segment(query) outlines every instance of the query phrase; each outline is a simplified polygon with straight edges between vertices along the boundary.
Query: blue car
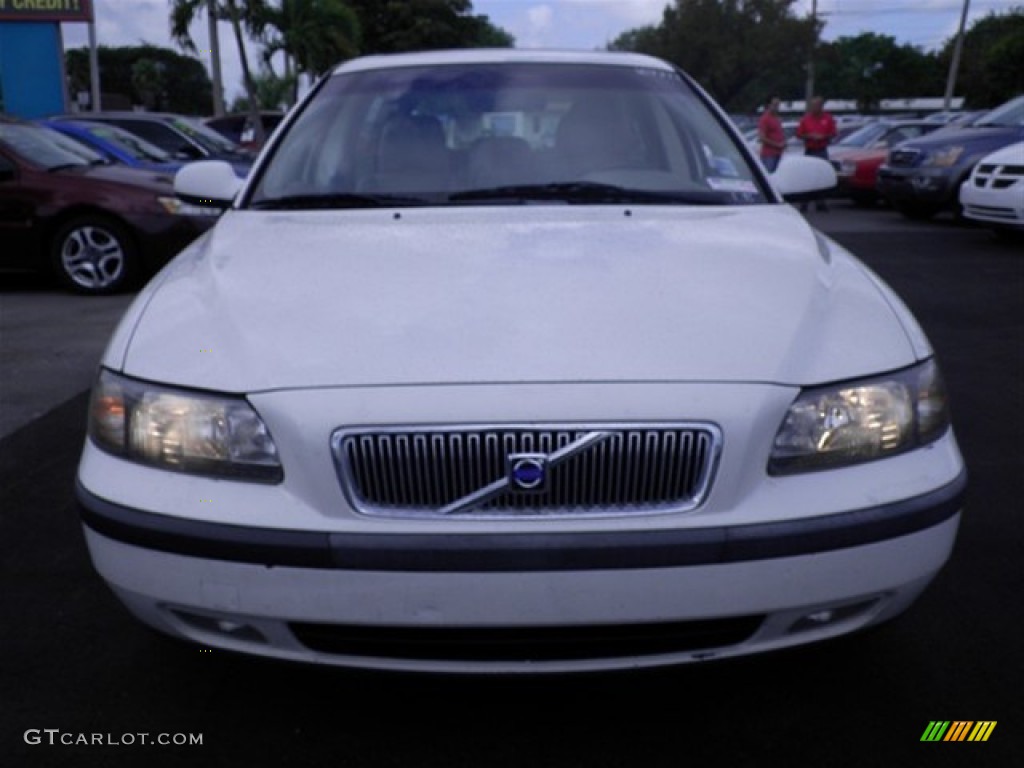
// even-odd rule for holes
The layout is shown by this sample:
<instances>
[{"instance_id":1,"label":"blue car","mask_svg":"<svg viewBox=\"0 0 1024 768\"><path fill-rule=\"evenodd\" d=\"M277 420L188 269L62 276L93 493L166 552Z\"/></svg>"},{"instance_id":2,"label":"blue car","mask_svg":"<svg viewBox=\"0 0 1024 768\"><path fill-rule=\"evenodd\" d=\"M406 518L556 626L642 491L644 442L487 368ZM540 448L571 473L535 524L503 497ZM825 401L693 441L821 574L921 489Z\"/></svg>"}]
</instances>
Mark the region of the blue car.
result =
<instances>
[{"instance_id":1,"label":"blue car","mask_svg":"<svg viewBox=\"0 0 1024 768\"><path fill-rule=\"evenodd\" d=\"M173 174L185 164L153 144L117 126L98 122L66 120L44 120L42 124L82 143L111 162L141 169Z\"/></svg>"},{"instance_id":2,"label":"blue car","mask_svg":"<svg viewBox=\"0 0 1024 768\"><path fill-rule=\"evenodd\" d=\"M255 159L255 154L240 147L206 126L196 118L170 113L115 111L111 112L91 112L52 117L51 120L65 122L93 123L120 128L147 141L165 151L175 161L188 163L194 160L207 159L218 159L228 162L240 178L245 178Z\"/></svg>"}]
</instances>

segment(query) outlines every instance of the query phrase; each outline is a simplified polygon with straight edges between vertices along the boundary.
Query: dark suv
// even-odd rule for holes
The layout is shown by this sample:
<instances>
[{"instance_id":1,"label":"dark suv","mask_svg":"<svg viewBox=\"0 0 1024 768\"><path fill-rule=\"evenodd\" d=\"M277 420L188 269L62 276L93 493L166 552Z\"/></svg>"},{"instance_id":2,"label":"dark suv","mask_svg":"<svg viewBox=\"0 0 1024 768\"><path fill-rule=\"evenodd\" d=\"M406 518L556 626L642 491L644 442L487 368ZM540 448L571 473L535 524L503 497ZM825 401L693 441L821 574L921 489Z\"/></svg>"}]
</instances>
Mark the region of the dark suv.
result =
<instances>
[{"instance_id":1,"label":"dark suv","mask_svg":"<svg viewBox=\"0 0 1024 768\"><path fill-rule=\"evenodd\" d=\"M959 212L958 191L974 166L981 158L1000 148L1024 139L1024 94L996 108L970 126L948 128L923 138L906 142L890 151L887 162L879 169L877 191L906 216L913 218L928 218L944 210Z\"/></svg>"}]
</instances>

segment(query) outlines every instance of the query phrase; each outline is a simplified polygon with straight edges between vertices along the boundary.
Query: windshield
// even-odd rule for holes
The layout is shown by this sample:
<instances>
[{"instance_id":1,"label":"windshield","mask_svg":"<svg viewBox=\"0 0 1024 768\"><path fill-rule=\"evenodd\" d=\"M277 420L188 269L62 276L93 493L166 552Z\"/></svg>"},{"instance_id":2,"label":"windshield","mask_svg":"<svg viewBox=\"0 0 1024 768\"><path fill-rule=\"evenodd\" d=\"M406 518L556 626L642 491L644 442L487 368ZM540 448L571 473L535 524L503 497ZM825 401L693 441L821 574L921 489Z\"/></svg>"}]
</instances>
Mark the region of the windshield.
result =
<instances>
[{"instance_id":1,"label":"windshield","mask_svg":"<svg viewBox=\"0 0 1024 768\"><path fill-rule=\"evenodd\" d=\"M990 111L973 124L977 126L1024 126L1024 96L1020 96Z\"/></svg>"},{"instance_id":2,"label":"windshield","mask_svg":"<svg viewBox=\"0 0 1024 768\"><path fill-rule=\"evenodd\" d=\"M889 125L878 123L871 123L860 128L851 133L839 141L838 145L853 147L867 147L882 139L890 129Z\"/></svg>"},{"instance_id":3,"label":"windshield","mask_svg":"<svg viewBox=\"0 0 1024 768\"><path fill-rule=\"evenodd\" d=\"M138 136L111 124L97 123L81 123L76 125L98 138L115 145L135 159L145 161L160 163L167 163L172 162L171 156L163 150Z\"/></svg>"},{"instance_id":4,"label":"windshield","mask_svg":"<svg viewBox=\"0 0 1024 768\"><path fill-rule=\"evenodd\" d=\"M82 144L51 129L34 125L11 123L0 123L0 139L17 154L31 164L47 170L54 170L59 168L100 164L105 162L101 156Z\"/></svg>"},{"instance_id":5,"label":"windshield","mask_svg":"<svg viewBox=\"0 0 1024 768\"><path fill-rule=\"evenodd\" d=\"M620 66L522 63L487 63L385 69L335 75L328 81L278 145L249 199L250 206L296 208L533 203L640 203L751 204L768 200L762 181L730 134L680 76L670 71Z\"/></svg>"},{"instance_id":6,"label":"windshield","mask_svg":"<svg viewBox=\"0 0 1024 768\"><path fill-rule=\"evenodd\" d=\"M239 147L215 131L207 127L197 120L183 117L173 117L170 122L173 126L212 153L218 154L223 153L240 153Z\"/></svg>"}]
</instances>

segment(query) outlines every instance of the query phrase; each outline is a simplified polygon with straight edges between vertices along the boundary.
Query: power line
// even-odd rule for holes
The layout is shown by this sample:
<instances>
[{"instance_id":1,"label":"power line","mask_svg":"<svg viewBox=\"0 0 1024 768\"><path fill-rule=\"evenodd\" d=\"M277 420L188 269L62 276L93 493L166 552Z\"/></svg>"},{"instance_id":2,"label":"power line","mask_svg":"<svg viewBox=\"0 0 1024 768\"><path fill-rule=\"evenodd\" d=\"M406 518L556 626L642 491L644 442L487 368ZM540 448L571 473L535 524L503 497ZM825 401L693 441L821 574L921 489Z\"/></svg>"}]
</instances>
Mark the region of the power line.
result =
<instances>
[{"instance_id":1,"label":"power line","mask_svg":"<svg viewBox=\"0 0 1024 768\"><path fill-rule=\"evenodd\" d=\"M903 15L946 15L960 11L962 5L956 1L941 5L931 4L924 6L912 5L908 2L903 4L887 6L870 6L858 9L845 8L840 4L831 9L826 8L818 10L818 15L828 17L842 17L873 16L894 14ZM975 11L988 10L1001 10L1010 11L1015 7L1013 0L975 0Z\"/></svg>"}]
</instances>

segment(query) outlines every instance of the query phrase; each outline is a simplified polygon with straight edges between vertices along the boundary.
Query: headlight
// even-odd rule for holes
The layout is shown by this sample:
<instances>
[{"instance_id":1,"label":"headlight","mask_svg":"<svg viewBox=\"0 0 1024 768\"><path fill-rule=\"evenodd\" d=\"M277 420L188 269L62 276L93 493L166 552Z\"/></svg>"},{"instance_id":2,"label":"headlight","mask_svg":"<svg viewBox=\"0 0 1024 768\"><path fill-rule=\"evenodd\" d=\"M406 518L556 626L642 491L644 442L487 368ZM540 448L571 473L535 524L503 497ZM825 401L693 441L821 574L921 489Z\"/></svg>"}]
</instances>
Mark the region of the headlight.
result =
<instances>
[{"instance_id":1,"label":"headlight","mask_svg":"<svg viewBox=\"0 0 1024 768\"><path fill-rule=\"evenodd\" d=\"M99 448L123 458L174 471L272 483L280 482L284 476L275 445L264 423L246 400L237 397L209 395L173 389L133 380L102 370L93 389L89 418L89 436Z\"/></svg>"},{"instance_id":2,"label":"headlight","mask_svg":"<svg viewBox=\"0 0 1024 768\"><path fill-rule=\"evenodd\" d=\"M218 216L223 212L220 208L194 205L183 201L176 197L170 197L162 196L157 198L157 201L166 212L175 215L205 217L213 217Z\"/></svg>"},{"instance_id":3,"label":"headlight","mask_svg":"<svg viewBox=\"0 0 1024 768\"><path fill-rule=\"evenodd\" d=\"M776 436L768 466L769 474L780 475L843 466L888 457L926 444L939 438L949 427L948 399L941 375L934 361L930 360L912 368L882 377L803 391L790 407Z\"/></svg>"},{"instance_id":4,"label":"headlight","mask_svg":"<svg viewBox=\"0 0 1024 768\"><path fill-rule=\"evenodd\" d=\"M839 173L841 174L850 176L855 174L856 168L856 163L852 161L846 161L840 162Z\"/></svg>"},{"instance_id":5,"label":"headlight","mask_svg":"<svg viewBox=\"0 0 1024 768\"><path fill-rule=\"evenodd\" d=\"M950 167L955 164L964 151L964 147L958 145L928 153L922 164L923 166L940 167Z\"/></svg>"}]
</instances>

